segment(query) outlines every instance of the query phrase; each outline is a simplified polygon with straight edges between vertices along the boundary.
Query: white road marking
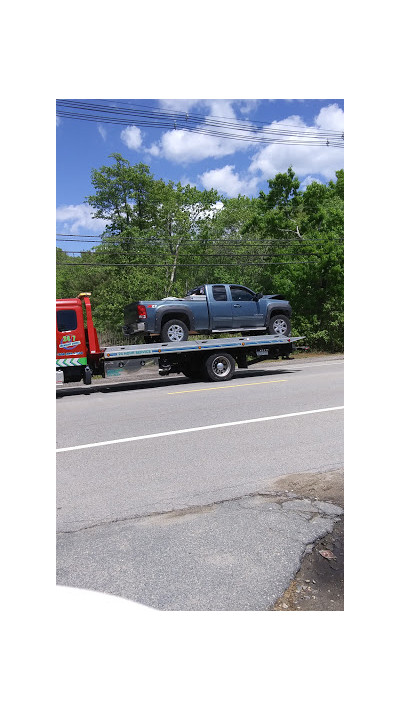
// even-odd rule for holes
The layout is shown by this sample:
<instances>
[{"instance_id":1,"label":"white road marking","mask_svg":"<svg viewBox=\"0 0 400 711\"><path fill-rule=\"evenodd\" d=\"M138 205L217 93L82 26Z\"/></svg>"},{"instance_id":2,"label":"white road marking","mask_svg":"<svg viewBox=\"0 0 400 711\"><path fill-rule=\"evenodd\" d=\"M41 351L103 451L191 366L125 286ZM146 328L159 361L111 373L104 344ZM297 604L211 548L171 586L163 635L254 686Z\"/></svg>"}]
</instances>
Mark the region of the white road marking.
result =
<instances>
[{"instance_id":1,"label":"white road marking","mask_svg":"<svg viewBox=\"0 0 400 711\"><path fill-rule=\"evenodd\" d=\"M285 414L238 421L229 422L185 429L151 434L100 442L86 444L56 449L57 453L90 448L118 444L128 442L175 435L206 430L235 426L286 418L307 415L344 409L344 406L339 406L308 411L297 412Z\"/></svg>"}]
</instances>

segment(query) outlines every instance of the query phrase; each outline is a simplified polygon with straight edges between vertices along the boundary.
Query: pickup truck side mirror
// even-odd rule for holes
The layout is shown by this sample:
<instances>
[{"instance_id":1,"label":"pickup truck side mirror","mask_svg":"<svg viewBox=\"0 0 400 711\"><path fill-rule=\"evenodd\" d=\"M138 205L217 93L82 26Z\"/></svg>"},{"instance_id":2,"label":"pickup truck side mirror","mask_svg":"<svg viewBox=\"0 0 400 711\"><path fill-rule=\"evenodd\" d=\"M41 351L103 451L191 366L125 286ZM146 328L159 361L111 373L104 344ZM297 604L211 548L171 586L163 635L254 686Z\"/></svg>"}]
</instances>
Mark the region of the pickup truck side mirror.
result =
<instances>
[{"instance_id":1,"label":"pickup truck side mirror","mask_svg":"<svg viewBox=\"0 0 400 711\"><path fill-rule=\"evenodd\" d=\"M256 293L254 297L253 298L254 301L259 301L263 296L263 294L261 293Z\"/></svg>"}]
</instances>

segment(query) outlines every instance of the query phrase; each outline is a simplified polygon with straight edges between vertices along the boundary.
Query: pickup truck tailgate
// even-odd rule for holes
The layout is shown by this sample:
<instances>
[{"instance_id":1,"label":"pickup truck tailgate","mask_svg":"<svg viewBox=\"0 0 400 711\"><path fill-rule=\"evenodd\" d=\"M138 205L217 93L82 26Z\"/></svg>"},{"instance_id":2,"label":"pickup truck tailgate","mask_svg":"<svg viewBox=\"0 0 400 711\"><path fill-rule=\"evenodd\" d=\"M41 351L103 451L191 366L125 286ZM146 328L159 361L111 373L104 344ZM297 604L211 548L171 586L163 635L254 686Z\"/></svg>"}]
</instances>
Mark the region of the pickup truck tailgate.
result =
<instances>
[{"instance_id":1,"label":"pickup truck tailgate","mask_svg":"<svg viewBox=\"0 0 400 711\"><path fill-rule=\"evenodd\" d=\"M139 302L132 302L124 308L124 324L127 325L138 321L138 312L137 307Z\"/></svg>"}]
</instances>

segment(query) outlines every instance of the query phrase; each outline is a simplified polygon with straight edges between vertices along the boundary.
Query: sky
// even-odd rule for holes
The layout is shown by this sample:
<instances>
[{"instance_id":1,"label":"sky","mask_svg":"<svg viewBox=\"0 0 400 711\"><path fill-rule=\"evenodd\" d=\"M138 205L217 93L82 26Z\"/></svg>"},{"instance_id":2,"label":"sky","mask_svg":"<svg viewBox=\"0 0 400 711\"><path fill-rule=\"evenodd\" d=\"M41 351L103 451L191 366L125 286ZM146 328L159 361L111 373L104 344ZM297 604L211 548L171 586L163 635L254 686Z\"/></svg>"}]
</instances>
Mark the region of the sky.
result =
<instances>
[{"instance_id":1,"label":"sky","mask_svg":"<svg viewBox=\"0 0 400 711\"><path fill-rule=\"evenodd\" d=\"M141 112L150 111L159 115L161 111L173 116L178 112L188 116L193 127L204 126L204 118L210 123L219 119L223 121L225 137L183 130L178 126L143 126L139 125L138 113L128 125L74 119L66 116L57 116L57 233L80 235L99 235L106 223L92 218L92 209L85 202L85 198L92 193L91 171L114 162L110 154L119 153L132 164L142 162L148 165L154 178L194 185L200 189L215 189L224 197L257 196L261 190L268 193L268 180L292 166L304 189L313 180L325 183L335 178L335 172L343 167L343 146L319 144L305 136L335 131L344 132L344 104L342 99L310 100L215 100L184 99L176 100L111 100L88 100L97 106L121 107ZM230 125L234 122L250 129L244 136L255 135L257 129L273 130L273 142L261 144L237 139L238 131ZM276 141L282 131L291 132L286 143ZM67 248L59 236L57 246ZM292 135L301 132L301 138Z\"/></svg>"}]
</instances>

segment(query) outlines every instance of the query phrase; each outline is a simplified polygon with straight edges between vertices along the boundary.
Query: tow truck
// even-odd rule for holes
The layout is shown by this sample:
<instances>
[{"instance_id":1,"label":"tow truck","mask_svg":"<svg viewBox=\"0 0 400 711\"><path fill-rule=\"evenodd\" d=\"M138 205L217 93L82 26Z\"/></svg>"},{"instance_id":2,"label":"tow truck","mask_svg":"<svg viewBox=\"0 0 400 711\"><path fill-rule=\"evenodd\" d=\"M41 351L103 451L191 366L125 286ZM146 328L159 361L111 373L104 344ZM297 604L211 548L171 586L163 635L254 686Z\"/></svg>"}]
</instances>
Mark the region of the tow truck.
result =
<instances>
[{"instance_id":1,"label":"tow truck","mask_svg":"<svg viewBox=\"0 0 400 711\"><path fill-rule=\"evenodd\" d=\"M302 337L271 335L249 336L238 335L228 338L199 339L175 342L123 345L101 348L96 329L93 322L90 298L91 292L84 292L73 298L56 300L56 384L61 385L68 382L82 382L86 385L91 385L92 377L97 375L107 378L129 374L136 371L150 361L158 361L159 375L164 376L174 373L181 373L191 379L197 380L226 381L232 378L236 368L246 368L252 364L269 359L288 358Z\"/></svg>"}]
</instances>

